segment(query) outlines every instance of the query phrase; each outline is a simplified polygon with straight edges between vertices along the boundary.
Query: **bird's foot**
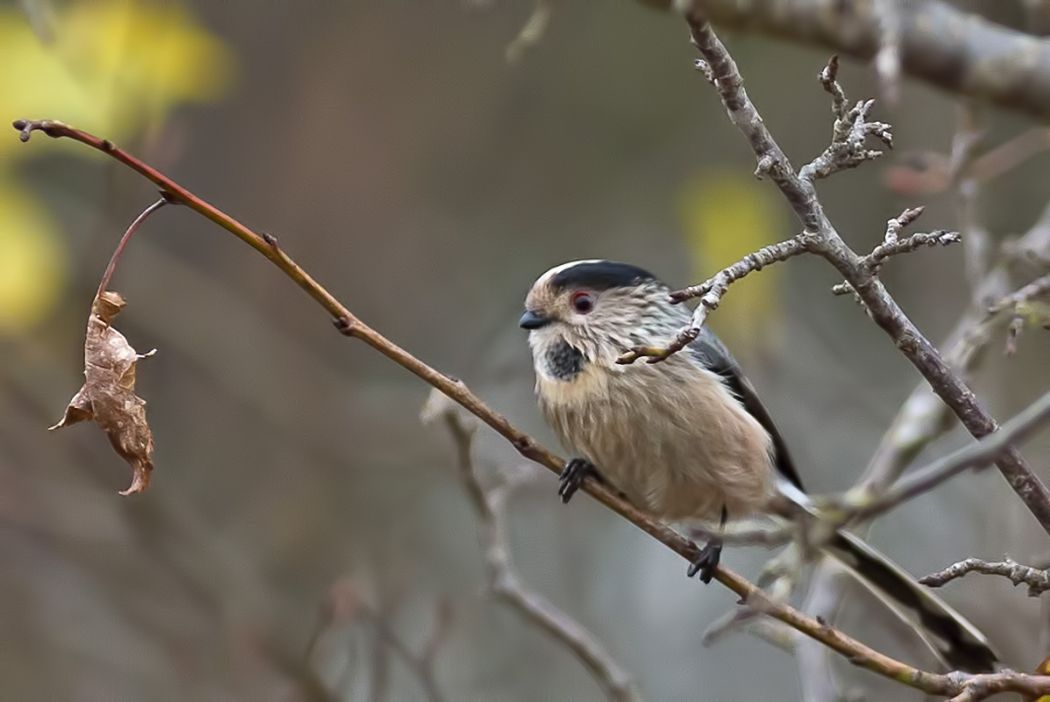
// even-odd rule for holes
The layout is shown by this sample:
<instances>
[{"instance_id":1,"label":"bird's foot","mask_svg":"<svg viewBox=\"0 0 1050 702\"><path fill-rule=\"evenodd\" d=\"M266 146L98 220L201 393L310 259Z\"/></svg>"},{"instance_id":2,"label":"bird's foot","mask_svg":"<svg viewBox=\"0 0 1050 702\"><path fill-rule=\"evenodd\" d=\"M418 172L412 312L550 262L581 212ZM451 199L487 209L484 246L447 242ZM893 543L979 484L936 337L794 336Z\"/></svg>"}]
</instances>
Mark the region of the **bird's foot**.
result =
<instances>
[{"instance_id":1,"label":"bird's foot","mask_svg":"<svg viewBox=\"0 0 1050 702\"><path fill-rule=\"evenodd\" d=\"M699 572L699 577L702 582L706 584L712 580L720 560L723 545L720 540L713 540L703 547L700 551L697 558L691 564L687 572L688 577L695 577Z\"/></svg>"},{"instance_id":2,"label":"bird's foot","mask_svg":"<svg viewBox=\"0 0 1050 702\"><path fill-rule=\"evenodd\" d=\"M586 478L591 477L601 482L605 481L592 463L582 458L572 458L566 464L560 475L558 494L564 503L568 503L571 498L580 488Z\"/></svg>"}]
</instances>

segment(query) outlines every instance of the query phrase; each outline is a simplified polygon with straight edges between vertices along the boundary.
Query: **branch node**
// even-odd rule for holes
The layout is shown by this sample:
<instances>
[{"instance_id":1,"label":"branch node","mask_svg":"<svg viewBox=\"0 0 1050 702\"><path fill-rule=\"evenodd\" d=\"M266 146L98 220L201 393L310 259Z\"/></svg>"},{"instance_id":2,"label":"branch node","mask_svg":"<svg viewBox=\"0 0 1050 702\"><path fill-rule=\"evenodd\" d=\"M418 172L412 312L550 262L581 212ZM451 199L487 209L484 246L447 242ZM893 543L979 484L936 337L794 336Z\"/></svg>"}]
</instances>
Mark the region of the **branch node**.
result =
<instances>
[{"instance_id":1,"label":"branch node","mask_svg":"<svg viewBox=\"0 0 1050 702\"><path fill-rule=\"evenodd\" d=\"M28 142L33 131L41 131L51 137L56 138L62 135L61 130L68 128L64 123L54 120L35 120L17 119L11 125L20 132L19 138L23 142Z\"/></svg>"},{"instance_id":2,"label":"branch node","mask_svg":"<svg viewBox=\"0 0 1050 702\"><path fill-rule=\"evenodd\" d=\"M694 68L700 73L701 73L706 80L713 85L715 84L715 79L712 68L706 60L698 58L694 60Z\"/></svg>"},{"instance_id":3,"label":"branch node","mask_svg":"<svg viewBox=\"0 0 1050 702\"><path fill-rule=\"evenodd\" d=\"M819 73L818 78L822 86L832 97L832 112L834 119L831 143L822 154L801 169L799 176L804 180L811 182L831 175L840 170L854 168L866 161L876 159L883 155L883 151L865 148L865 141L870 137L878 138L888 149L893 147L891 127L888 123L867 121L870 112L875 103L874 99L860 100L850 109L845 92L837 80L838 66L838 56L832 56L825 68Z\"/></svg>"},{"instance_id":4,"label":"branch node","mask_svg":"<svg viewBox=\"0 0 1050 702\"><path fill-rule=\"evenodd\" d=\"M776 159L771 155L767 154L759 159L754 172L755 177L760 180L772 172L776 165Z\"/></svg>"},{"instance_id":5,"label":"branch node","mask_svg":"<svg viewBox=\"0 0 1050 702\"><path fill-rule=\"evenodd\" d=\"M350 316L342 316L332 320L335 327L340 333L346 336L353 336L355 333L357 325L355 321Z\"/></svg>"},{"instance_id":6,"label":"branch node","mask_svg":"<svg viewBox=\"0 0 1050 702\"><path fill-rule=\"evenodd\" d=\"M698 338L708 315L720 305L721 299L732 283L775 262L781 261L811 250L814 245L814 236L805 232L785 241L772 244L748 254L703 283L669 293L670 301L676 304L699 296L700 301L688 326L682 328L671 342L666 347L650 346L636 346L620 356L616 362L625 366L645 357L648 363L658 363L684 348Z\"/></svg>"}]
</instances>

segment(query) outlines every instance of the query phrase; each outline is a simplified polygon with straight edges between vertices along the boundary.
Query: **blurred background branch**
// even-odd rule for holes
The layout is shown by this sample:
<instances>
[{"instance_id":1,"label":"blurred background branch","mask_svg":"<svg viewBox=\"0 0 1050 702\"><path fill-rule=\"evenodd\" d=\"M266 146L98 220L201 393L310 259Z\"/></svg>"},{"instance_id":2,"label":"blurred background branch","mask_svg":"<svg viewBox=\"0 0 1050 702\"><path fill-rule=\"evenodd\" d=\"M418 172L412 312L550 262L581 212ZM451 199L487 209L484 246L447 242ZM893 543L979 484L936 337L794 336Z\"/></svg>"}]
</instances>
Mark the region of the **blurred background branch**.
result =
<instances>
[{"instance_id":1,"label":"blurred background branch","mask_svg":"<svg viewBox=\"0 0 1050 702\"><path fill-rule=\"evenodd\" d=\"M498 474L495 486L485 488L474 464L472 450L476 421L467 416L439 391L432 390L421 415L425 424L444 423L455 444L461 479L470 496L479 519L482 547L488 572L488 587L491 593L515 609L528 621L548 634L572 653L587 669L608 699L620 702L639 702L643 699L632 676L617 663L594 635L539 594L526 589L513 565L507 532L506 505L513 492L535 474L531 469L503 470Z\"/></svg>"},{"instance_id":2,"label":"blurred background branch","mask_svg":"<svg viewBox=\"0 0 1050 702\"><path fill-rule=\"evenodd\" d=\"M1050 43L1026 32L1008 28L942 0L855 0L847 3L836 0L767 0L741 3L736 0L702 0L702 8L711 21L726 29L752 33L760 33L838 52L866 62L873 59L885 86L892 86L898 71L946 90L1031 114L1042 119L1050 118ZM669 6L672 2L648 3Z\"/></svg>"}]
</instances>

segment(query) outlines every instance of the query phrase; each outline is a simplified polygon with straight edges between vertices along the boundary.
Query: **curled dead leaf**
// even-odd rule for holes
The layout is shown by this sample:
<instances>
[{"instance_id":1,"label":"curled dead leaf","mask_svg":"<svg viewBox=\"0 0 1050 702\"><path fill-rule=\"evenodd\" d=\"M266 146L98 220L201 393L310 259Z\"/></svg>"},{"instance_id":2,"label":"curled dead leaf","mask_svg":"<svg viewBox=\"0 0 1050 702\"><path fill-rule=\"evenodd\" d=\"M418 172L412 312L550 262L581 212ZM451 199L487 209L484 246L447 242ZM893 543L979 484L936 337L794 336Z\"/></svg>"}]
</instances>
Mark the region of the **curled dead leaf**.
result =
<instances>
[{"instance_id":1,"label":"curled dead leaf","mask_svg":"<svg viewBox=\"0 0 1050 702\"><path fill-rule=\"evenodd\" d=\"M139 354L112 324L113 318L127 305L120 293L105 291L94 299L85 340L85 383L71 400L61 420L48 430L53 430L86 420L94 420L107 435L115 451L131 465L133 472L132 484L119 494L126 495L141 492L148 486L153 466L154 443L152 433L146 419L145 408L146 402L135 394L136 366L138 360L156 353Z\"/></svg>"}]
</instances>

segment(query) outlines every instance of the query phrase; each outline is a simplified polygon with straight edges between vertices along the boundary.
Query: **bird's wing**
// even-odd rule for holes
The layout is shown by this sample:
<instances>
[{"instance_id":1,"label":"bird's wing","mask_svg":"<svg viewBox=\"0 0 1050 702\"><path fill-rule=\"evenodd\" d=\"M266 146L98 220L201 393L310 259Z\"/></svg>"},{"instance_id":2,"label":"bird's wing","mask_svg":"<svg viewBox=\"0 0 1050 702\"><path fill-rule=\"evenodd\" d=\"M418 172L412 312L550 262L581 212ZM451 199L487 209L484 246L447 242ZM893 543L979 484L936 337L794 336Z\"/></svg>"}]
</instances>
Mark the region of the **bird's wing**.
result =
<instances>
[{"instance_id":1,"label":"bird's wing","mask_svg":"<svg viewBox=\"0 0 1050 702\"><path fill-rule=\"evenodd\" d=\"M753 386L743 373L739 365L719 338L705 326L698 337L687 348L703 366L722 377L727 386L738 398L744 407L766 430L771 436L774 452L774 461L778 471L789 482L801 490L802 484L785 442L768 412L759 399Z\"/></svg>"},{"instance_id":2,"label":"bird's wing","mask_svg":"<svg viewBox=\"0 0 1050 702\"><path fill-rule=\"evenodd\" d=\"M897 616L914 630L940 661L949 668L980 672L994 669L998 658L988 641L977 628L938 597L917 583L901 568L854 535L838 530L825 547L826 552L834 557ZM704 328L698 338L688 347L694 357L705 367L721 376L729 389L738 397L745 408L768 431L772 438L777 469L785 479L799 489L799 494L786 493L803 509L810 509L809 500L801 491L801 483L781 435L736 361L714 333Z\"/></svg>"}]
</instances>

